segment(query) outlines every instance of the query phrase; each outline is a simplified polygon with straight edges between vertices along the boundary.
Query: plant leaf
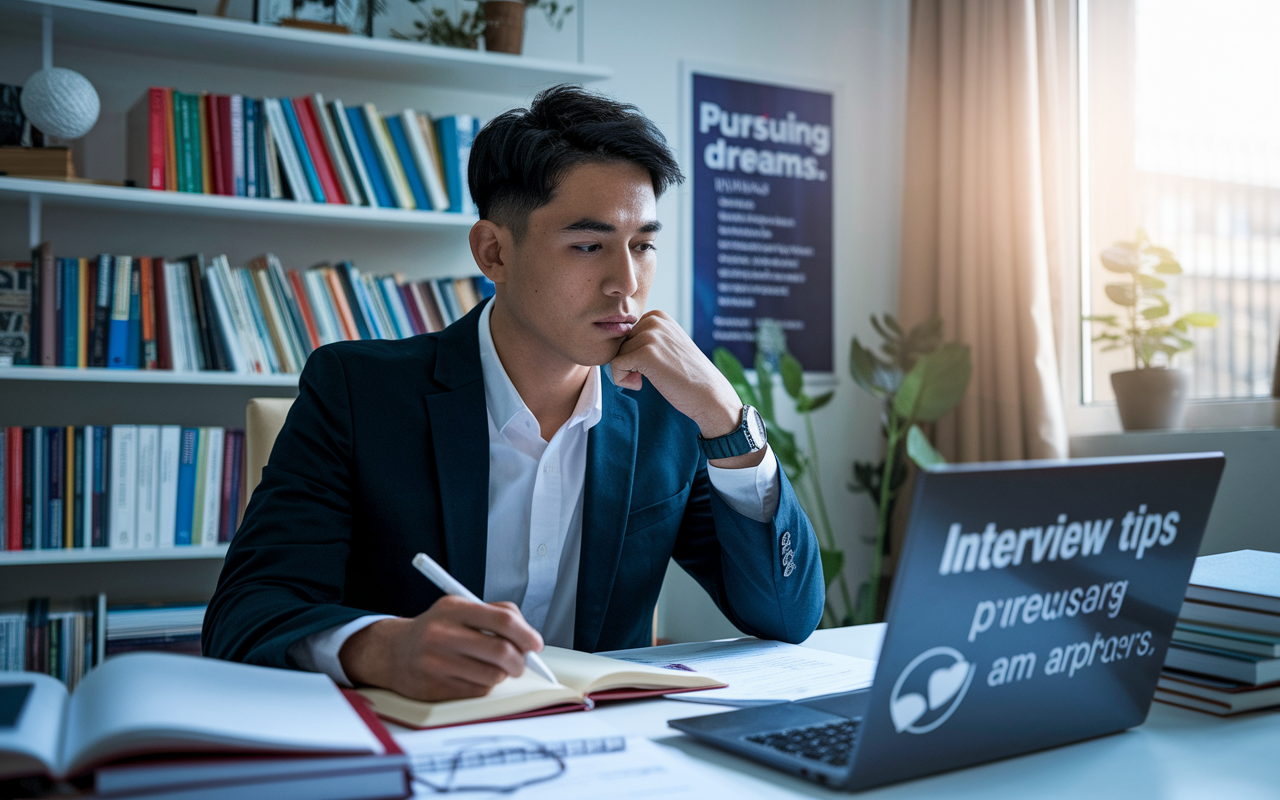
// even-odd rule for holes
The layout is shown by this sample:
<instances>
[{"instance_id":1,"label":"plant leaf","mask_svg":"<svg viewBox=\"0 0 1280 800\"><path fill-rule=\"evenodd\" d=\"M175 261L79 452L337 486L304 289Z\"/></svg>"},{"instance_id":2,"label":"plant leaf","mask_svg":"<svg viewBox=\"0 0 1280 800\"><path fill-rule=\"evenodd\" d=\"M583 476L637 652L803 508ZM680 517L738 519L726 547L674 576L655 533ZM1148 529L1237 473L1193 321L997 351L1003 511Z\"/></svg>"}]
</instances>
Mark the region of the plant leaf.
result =
<instances>
[{"instance_id":1,"label":"plant leaf","mask_svg":"<svg viewBox=\"0 0 1280 800\"><path fill-rule=\"evenodd\" d=\"M774 416L773 391L773 375L762 352L757 348L755 359L755 366L757 378L756 385L756 391L759 401L759 409L762 416L767 420L772 420Z\"/></svg>"},{"instance_id":2,"label":"plant leaf","mask_svg":"<svg viewBox=\"0 0 1280 800\"><path fill-rule=\"evenodd\" d=\"M1171 312L1168 304L1163 303L1156 306L1152 306L1142 310L1141 315L1146 319L1151 320L1158 319L1167 315Z\"/></svg>"},{"instance_id":3,"label":"plant leaf","mask_svg":"<svg viewBox=\"0 0 1280 800\"><path fill-rule=\"evenodd\" d=\"M1169 259L1167 260L1162 260L1154 266L1154 271L1161 274L1168 274L1172 275L1181 274L1183 271L1180 265L1176 260Z\"/></svg>"},{"instance_id":4,"label":"plant leaf","mask_svg":"<svg viewBox=\"0 0 1280 800\"><path fill-rule=\"evenodd\" d=\"M1216 327L1219 323L1219 319L1218 315L1208 312L1189 312L1181 317L1178 321L1184 321L1188 325L1199 327L1211 328Z\"/></svg>"},{"instance_id":5,"label":"plant leaf","mask_svg":"<svg viewBox=\"0 0 1280 800\"><path fill-rule=\"evenodd\" d=\"M760 404L753 389L747 379L741 363L730 351L723 347L716 347L712 354L713 362L734 388L743 403L758 407Z\"/></svg>"},{"instance_id":6,"label":"plant leaf","mask_svg":"<svg viewBox=\"0 0 1280 800\"><path fill-rule=\"evenodd\" d=\"M926 469L937 465L946 463L946 459L934 448L918 425L912 425L907 436L906 450L911 459L919 466Z\"/></svg>"},{"instance_id":7,"label":"plant leaf","mask_svg":"<svg viewBox=\"0 0 1280 800\"><path fill-rule=\"evenodd\" d=\"M1103 250L1100 256L1104 268L1115 273L1135 273L1139 271L1141 261L1138 253L1134 247L1117 244Z\"/></svg>"},{"instance_id":8,"label":"plant leaf","mask_svg":"<svg viewBox=\"0 0 1280 800\"><path fill-rule=\"evenodd\" d=\"M845 559L844 552L840 550L836 550L820 547L821 564L823 569L824 583L828 587L839 576L843 568Z\"/></svg>"},{"instance_id":9,"label":"plant leaf","mask_svg":"<svg viewBox=\"0 0 1280 800\"><path fill-rule=\"evenodd\" d=\"M1138 274L1136 277L1141 287L1150 290L1158 290L1166 288L1167 284L1166 282L1154 276L1145 274Z\"/></svg>"},{"instance_id":10,"label":"plant leaf","mask_svg":"<svg viewBox=\"0 0 1280 800\"><path fill-rule=\"evenodd\" d=\"M1132 307L1136 305L1137 299L1133 286L1130 284L1120 284L1107 284L1105 287L1105 292L1109 299L1119 305L1126 307Z\"/></svg>"},{"instance_id":11,"label":"plant leaf","mask_svg":"<svg viewBox=\"0 0 1280 800\"><path fill-rule=\"evenodd\" d=\"M806 396L806 402L807 406L803 411L815 411L825 406L830 402L836 392L832 390L816 397L810 398Z\"/></svg>"},{"instance_id":12,"label":"plant leaf","mask_svg":"<svg viewBox=\"0 0 1280 800\"><path fill-rule=\"evenodd\" d=\"M931 354L922 356L912 370L904 379L895 398L894 411L907 422L935 422L957 405L963 397L971 376L972 368L968 346L950 342Z\"/></svg>"},{"instance_id":13,"label":"plant leaf","mask_svg":"<svg viewBox=\"0 0 1280 800\"><path fill-rule=\"evenodd\" d=\"M803 369L799 361L789 353L784 352L779 359L779 369L782 379L784 388L788 395L794 399L798 399L803 391Z\"/></svg>"}]
</instances>

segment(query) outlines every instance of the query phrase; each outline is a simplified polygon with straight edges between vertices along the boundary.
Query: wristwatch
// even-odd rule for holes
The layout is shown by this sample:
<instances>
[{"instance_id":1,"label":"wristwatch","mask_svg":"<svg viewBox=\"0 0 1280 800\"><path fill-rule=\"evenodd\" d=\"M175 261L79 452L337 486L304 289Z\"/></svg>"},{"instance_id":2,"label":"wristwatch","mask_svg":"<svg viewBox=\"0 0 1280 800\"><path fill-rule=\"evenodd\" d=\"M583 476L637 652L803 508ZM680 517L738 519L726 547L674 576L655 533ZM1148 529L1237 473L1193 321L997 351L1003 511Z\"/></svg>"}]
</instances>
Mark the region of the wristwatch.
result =
<instances>
[{"instance_id":1,"label":"wristwatch","mask_svg":"<svg viewBox=\"0 0 1280 800\"><path fill-rule=\"evenodd\" d=\"M767 441L767 430L763 419L757 410L749 405L743 405L742 410L742 421L738 428L729 434L708 440L700 435L697 438L700 449L708 460L722 459L747 454L763 448Z\"/></svg>"}]
</instances>

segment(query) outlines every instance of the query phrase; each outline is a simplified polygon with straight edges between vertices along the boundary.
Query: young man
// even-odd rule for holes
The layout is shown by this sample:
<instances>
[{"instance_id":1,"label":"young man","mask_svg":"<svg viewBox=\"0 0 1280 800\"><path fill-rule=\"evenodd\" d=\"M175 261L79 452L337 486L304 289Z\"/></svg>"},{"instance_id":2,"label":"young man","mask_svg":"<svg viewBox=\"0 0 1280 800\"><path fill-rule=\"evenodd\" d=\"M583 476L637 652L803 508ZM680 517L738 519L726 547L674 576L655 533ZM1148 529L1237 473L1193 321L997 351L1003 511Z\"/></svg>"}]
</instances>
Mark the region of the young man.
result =
<instances>
[{"instance_id":1,"label":"young man","mask_svg":"<svg viewBox=\"0 0 1280 800\"><path fill-rule=\"evenodd\" d=\"M207 613L202 645L207 656L325 672L339 682L383 686L417 699L438 700L482 695L503 678L523 672L525 654L549 644L589 651L642 646L650 642L653 609L670 558L694 576L740 630L795 643L809 636L822 614L824 586L815 534L766 442L763 424L669 315L643 309L657 268L656 198L683 178L661 134L637 109L573 87L556 87L539 94L529 108L501 114L479 133L470 156L469 185L482 217L469 233L473 258L496 286L496 296L441 333L394 341L344 342L315 350L300 378L299 393L252 498ZM444 596L409 563L421 550L487 602L479 605Z\"/></svg>"}]
</instances>

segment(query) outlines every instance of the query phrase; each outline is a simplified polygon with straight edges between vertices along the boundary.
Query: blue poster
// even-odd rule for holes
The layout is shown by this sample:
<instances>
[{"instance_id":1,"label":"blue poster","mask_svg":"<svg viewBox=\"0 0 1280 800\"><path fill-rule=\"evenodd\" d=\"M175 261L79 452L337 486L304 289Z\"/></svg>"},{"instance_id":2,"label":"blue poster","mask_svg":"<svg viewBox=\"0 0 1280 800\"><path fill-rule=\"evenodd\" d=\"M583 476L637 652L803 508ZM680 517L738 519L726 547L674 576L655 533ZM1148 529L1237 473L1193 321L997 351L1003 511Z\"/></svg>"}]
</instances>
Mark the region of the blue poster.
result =
<instances>
[{"instance_id":1,"label":"blue poster","mask_svg":"<svg viewBox=\"0 0 1280 800\"><path fill-rule=\"evenodd\" d=\"M833 372L832 268L833 250L832 134L833 98L830 93L724 78L694 72L692 76L693 176L693 339L705 353L724 345L748 366L754 361L754 335L759 320L775 319L787 333L788 348L809 372Z\"/></svg>"}]
</instances>

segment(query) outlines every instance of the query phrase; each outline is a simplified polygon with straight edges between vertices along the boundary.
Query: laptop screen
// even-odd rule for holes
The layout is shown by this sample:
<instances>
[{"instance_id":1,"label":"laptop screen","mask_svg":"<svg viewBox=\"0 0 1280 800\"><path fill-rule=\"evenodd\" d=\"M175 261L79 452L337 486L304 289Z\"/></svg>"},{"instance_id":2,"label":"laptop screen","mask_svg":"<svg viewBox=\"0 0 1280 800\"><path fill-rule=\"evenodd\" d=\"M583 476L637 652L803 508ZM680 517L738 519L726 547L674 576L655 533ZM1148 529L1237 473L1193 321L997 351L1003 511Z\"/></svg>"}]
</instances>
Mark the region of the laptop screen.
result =
<instances>
[{"instance_id":1,"label":"laptop screen","mask_svg":"<svg viewBox=\"0 0 1280 800\"><path fill-rule=\"evenodd\" d=\"M949 466L919 474L905 543L892 588L886 636L856 758L855 784L866 786L1008 756L1133 727L1145 719L1225 462L1220 453L1174 456Z\"/></svg>"}]
</instances>

